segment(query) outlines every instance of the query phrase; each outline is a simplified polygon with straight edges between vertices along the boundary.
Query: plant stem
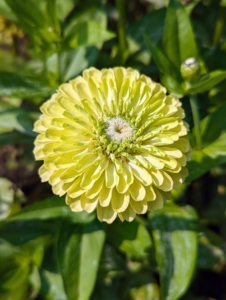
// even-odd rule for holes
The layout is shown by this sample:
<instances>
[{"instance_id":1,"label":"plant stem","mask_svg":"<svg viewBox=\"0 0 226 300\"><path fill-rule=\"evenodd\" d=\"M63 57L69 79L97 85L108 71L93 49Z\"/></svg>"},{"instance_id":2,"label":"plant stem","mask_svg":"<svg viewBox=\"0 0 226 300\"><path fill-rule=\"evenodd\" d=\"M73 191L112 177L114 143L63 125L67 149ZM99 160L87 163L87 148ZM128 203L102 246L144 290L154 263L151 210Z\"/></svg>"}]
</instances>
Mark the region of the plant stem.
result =
<instances>
[{"instance_id":1,"label":"plant stem","mask_svg":"<svg viewBox=\"0 0 226 300\"><path fill-rule=\"evenodd\" d=\"M125 22L125 12L124 8L125 0L116 0L116 4L119 16L118 21L118 27L119 45L119 56L122 64L124 61L124 57L126 52L127 44L126 39Z\"/></svg>"},{"instance_id":2,"label":"plant stem","mask_svg":"<svg viewBox=\"0 0 226 300\"><path fill-rule=\"evenodd\" d=\"M191 96L190 94L190 103L193 117L195 133L195 137L197 149L200 150L202 149L202 143L201 134L200 121L198 108L196 96L192 94Z\"/></svg>"}]
</instances>

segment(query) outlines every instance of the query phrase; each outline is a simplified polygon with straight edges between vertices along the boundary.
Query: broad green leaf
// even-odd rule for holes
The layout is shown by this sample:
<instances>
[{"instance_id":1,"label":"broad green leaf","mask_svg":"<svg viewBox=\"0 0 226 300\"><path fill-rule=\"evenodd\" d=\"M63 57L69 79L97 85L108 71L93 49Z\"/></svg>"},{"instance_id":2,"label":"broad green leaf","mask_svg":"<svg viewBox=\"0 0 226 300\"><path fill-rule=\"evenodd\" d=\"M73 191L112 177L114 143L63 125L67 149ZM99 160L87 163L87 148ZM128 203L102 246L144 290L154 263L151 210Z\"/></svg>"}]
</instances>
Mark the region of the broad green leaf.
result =
<instances>
[{"instance_id":1,"label":"broad green leaf","mask_svg":"<svg viewBox=\"0 0 226 300\"><path fill-rule=\"evenodd\" d=\"M208 74L202 76L199 80L199 81L192 85L191 87L187 88L186 93L191 94L195 94L204 92L209 90L216 85L225 79L226 79L226 71L218 70L214 71L213 71Z\"/></svg>"},{"instance_id":2,"label":"broad green leaf","mask_svg":"<svg viewBox=\"0 0 226 300\"><path fill-rule=\"evenodd\" d=\"M182 96L184 93L183 89L181 85L182 84L182 80L181 76L179 72L173 64L166 56L160 47L158 46L154 43L145 35L145 40L150 50L154 60L161 74L162 83L165 85L169 92L176 94L174 95Z\"/></svg>"},{"instance_id":3,"label":"broad green leaf","mask_svg":"<svg viewBox=\"0 0 226 300\"><path fill-rule=\"evenodd\" d=\"M187 3L185 7L184 7L186 11L186 12L189 16L191 14L193 10L196 6L201 0L194 0L193 2Z\"/></svg>"},{"instance_id":4,"label":"broad green leaf","mask_svg":"<svg viewBox=\"0 0 226 300\"><path fill-rule=\"evenodd\" d=\"M57 300L68 300L68 299L65 293L62 281L62 279L61 275L55 272L52 272L48 270L45 270L41 269L40 272L41 281L41 285L40 294L43 298L40 299Z\"/></svg>"},{"instance_id":5,"label":"broad green leaf","mask_svg":"<svg viewBox=\"0 0 226 300\"><path fill-rule=\"evenodd\" d=\"M80 2L79 8L75 13L74 18L67 22L63 28L63 34L65 37L69 34L73 32L73 28L77 25L83 23L89 22L91 20L94 22L99 24L102 28L106 28L107 24L107 20L106 5L102 0L86 0L86 2L84 3ZM78 1L80 0L75 0Z\"/></svg>"},{"instance_id":6,"label":"broad green leaf","mask_svg":"<svg viewBox=\"0 0 226 300\"><path fill-rule=\"evenodd\" d=\"M224 133L212 143L203 149L203 152L208 155L216 161L216 165L226 162L226 132ZM218 120L217 122L219 122Z\"/></svg>"},{"instance_id":7,"label":"broad green leaf","mask_svg":"<svg viewBox=\"0 0 226 300\"><path fill-rule=\"evenodd\" d=\"M35 119L34 118L32 114L22 109L19 109L16 108L12 109L0 112L0 126L1 130L2 128L10 130L14 129L24 134L26 134L30 136L36 136L36 133L33 132L33 124Z\"/></svg>"},{"instance_id":8,"label":"broad green leaf","mask_svg":"<svg viewBox=\"0 0 226 300\"><path fill-rule=\"evenodd\" d=\"M60 20L64 20L73 8L78 2L80 0L68 0L60 1L62 0L57 0L57 12Z\"/></svg>"},{"instance_id":9,"label":"broad green leaf","mask_svg":"<svg viewBox=\"0 0 226 300\"><path fill-rule=\"evenodd\" d=\"M147 46L144 40L144 34L146 34L147 38L151 39L152 42L157 43L161 40L163 34L164 22L165 15L166 13L166 8L162 9L156 10L145 15L137 21L133 23L128 25L127 36L129 47L130 49L130 53L134 53L138 51L140 51L140 49L147 50Z\"/></svg>"},{"instance_id":10,"label":"broad green leaf","mask_svg":"<svg viewBox=\"0 0 226 300\"><path fill-rule=\"evenodd\" d=\"M193 208L189 206L179 207L172 203L166 203L163 209L157 211L149 214L150 223L154 241L156 252L156 257L159 268L161 287L161 298L173 300L180 299L181 295L185 292L189 285L195 268L197 248L197 238L196 227L197 217Z\"/></svg>"},{"instance_id":11,"label":"broad green leaf","mask_svg":"<svg viewBox=\"0 0 226 300\"><path fill-rule=\"evenodd\" d=\"M0 0L0 15L1 15L10 20L15 21L18 19L16 17L10 8L6 3L6 0L2 0L1 2Z\"/></svg>"},{"instance_id":12,"label":"broad green leaf","mask_svg":"<svg viewBox=\"0 0 226 300\"><path fill-rule=\"evenodd\" d=\"M171 75L165 74L160 74L161 82L167 89L167 91L176 96L180 98L184 95L184 89L180 85L177 79L173 78Z\"/></svg>"},{"instance_id":13,"label":"broad green leaf","mask_svg":"<svg viewBox=\"0 0 226 300\"><path fill-rule=\"evenodd\" d=\"M115 35L114 33L109 31L102 27L97 23L92 21L87 21L89 22L84 22L75 24L70 30L67 35L64 42L63 43L65 49L67 45L71 48L86 46L96 45L104 42L116 36Z\"/></svg>"},{"instance_id":14,"label":"broad green leaf","mask_svg":"<svg viewBox=\"0 0 226 300\"><path fill-rule=\"evenodd\" d=\"M29 205L24 208L17 214L12 216L8 221L17 221L21 220L24 221L41 220L45 220L59 218L69 219L72 223L88 223L92 221L95 215L86 213L85 211L77 213L71 211L70 207L66 205L64 197L53 196L53 197L34 203Z\"/></svg>"},{"instance_id":15,"label":"broad green leaf","mask_svg":"<svg viewBox=\"0 0 226 300\"><path fill-rule=\"evenodd\" d=\"M152 245L151 239L149 234L145 226L141 222L136 219L133 222L129 223L114 222L113 224L108 227L107 236L108 242L112 245L117 248L122 252L129 256L129 257L138 259L142 259L146 257Z\"/></svg>"},{"instance_id":16,"label":"broad green leaf","mask_svg":"<svg viewBox=\"0 0 226 300\"><path fill-rule=\"evenodd\" d=\"M170 0L169 7L168 5L167 11L164 29L163 40L162 39L163 48L167 56L172 63L179 69L182 62L191 57L198 58L198 53L191 24L191 23L185 9L181 3L181 0Z\"/></svg>"},{"instance_id":17,"label":"broad green leaf","mask_svg":"<svg viewBox=\"0 0 226 300\"><path fill-rule=\"evenodd\" d=\"M8 179L0 177L0 220L2 220L6 218L9 215L14 198L14 193L12 184Z\"/></svg>"},{"instance_id":18,"label":"broad green leaf","mask_svg":"<svg viewBox=\"0 0 226 300\"><path fill-rule=\"evenodd\" d=\"M9 299L22 300L27 298L28 281L28 277L30 269L30 259L25 252L13 247L8 243L0 238L0 279L1 277L0 286L0 299L6 300Z\"/></svg>"},{"instance_id":19,"label":"broad green leaf","mask_svg":"<svg viewBox=\"0 0 226 300\"><path fill-rule=\"evenodd\" d=\"M56 247L57 247L58 260L60 269L63 279L65 291L69 300L79 299L80 300L89 300L95 284L99 262L105 238L105 233L102 225L97 221L85 226L77 226L64 222L61 227L60 230Z\"/></svg>"},{"instance_id":20,"label":"broad green leaf","mask_svg":"<svg viewBox=\"0 0 226 300\"><path fill-rule=\"evenodd\" d=\"M186 179L187 183L188 182L197 178L208 171L212 168L226 162L226 117L225 119L226 111L226 104L222 105L212 113L202 120L201 125L201 132L203 148L202 150L198 151L193 150L192 155L192 159L187 164L189 175Z\"/></svg>"},{"instance_id":21,"label":"broad green leaf","mask_svg":"<svg viewBox=\"0 0 226 300\"><path fill-rule=\"evenodd\" d=\"M226 104L222 104L224 105L219 106L215 111L211 113L205 118L201 121L201 130L203 145L207 146L216 140L220 135L226 131L226 120L225 115L226 117Z\"/></svg>"},{"instance_id":22,"label":"broad green leaf","mask_svg":"<svg viewBox=\"0 0 226 300\"><path fill-rule=\"evenodd\" d=\"M31 286L32 292L32 296L33 298L37 297L37 296L39 293L41 286L41 279L39 274L39 270L37 266L35 265L33 265L31 271L29 275L29 282Z\"/></svg>"},{"instance_id":23,"label":"broad green leaf","mask_svg":"<svg viewBox=\"0 0 226 300\"><path fill-rule=\"evenodd\" d=\"M64 287L68 300L75 299L79 299L79 276L80 258L81 244L82 226L75 226L68 223L64 222L60 228L59 234L56 246L59 268L63 279L63 283Z\"/></svg>"},{"instance_id":24,"label":"broad green leaf","mask_svg":"<svg viewBox=\"0 0 226 300\"><path fill-rule=\"evenodd\" d=\"M47 16L47 20L48 26L54 30L58 34L60 34L60 25L57 14L57 0L47 0L46 10Z\"/></svg>"},{"instance_id":25,"label":"broad green leaf","mask_svg":"<svg viewBox=\"0 0 226 300\"><path fill-rule=\"evenodd\" d=\"M48 25L51 23L47 15L47 2L31 0L27 1L21 0L13 1L15 0L5 0L12 10L16 16L18 20L19 26L28 34L29 38L33 41L33 45L35 52L40 52L44 53L48 55L59 50L59 42L61 41L61 37L59 33L59 29Z\"/></svg>"},{"instance_id":26,"label":"broad green leaf","mask_svg":"<svg viewBox=\"0 0 226 300\"><path fill-rule=\"evenodd\" d=\"M145 33L144 38L145 36L145 40L153 56L153 58L158 68L161 73L166 74L174 78L182 81L182 79L179 72L173 64L167 57L161 48L156 44L149 39Z\"/></svg>"},{"instance_id":27,"label":"broad green leaf","mask_svg":"<svg viewBox=\"0 0 226 300\"><path fill-rule=\"evenodd\" d=\"M90 299L90 297L95 285L100 258L104 244L106 233L105 235L104 225L97 221L84 226L82 238L82 244L80 260L80 269L79 274L80 278L79 283L79 299L83 300Z\"/></svg>"},{"instance_id":28,"label":"broad green leaf","mask_svg":"<svg viewBox=\"0 0 226 300\"><path fill-rule=\"evenodd\" d=\"M51 55L46 58L45 69L46 77L47 75L49 85L52 87L59 85L60 74L59 63L59 54L57 53L52 53Z\"/></svg>"},{"instance_id":29,"label":"broad green leaf","mask_svg":"<svg viewBox=\"0 0 226 300\"><path fill-rule=\"evenodd\" d=\"M29 136L16 131L11 131L13 132L8 132L0 134L0 145L13 144L17 143L26 144L33 144L34 140L34 137Z\"/></svg>"},{"instance_id":30,"label":"broad green leaf","mask_svg":"<svg viewBox=\"0 0 226 300\"><path fill-rule=\"evenodd\" d=\"M188 161L187 166L188 172L189 174L187 178L186 177L186 182L189 182L199 177L210 170L212 168L218 164L210 157L202 151L197 151L193 150L192 152L192 156L191 161Z\"/></svg>"},{"instance_id":31,"label":"broad green leaf","mask_svg":"<svg viewBox=\"0 0 226 300\"><path fill-rule=\"evenodd\" d=\"M35 1L31 0L24 2L26 1L20 0L15 1L13 0L5 0L12 10L17 16L19 21L23 23L21 24L25 24L29 26L33 24L35 24L40 28L44 26L46 22L45 17L44 17L39 9L37 4L35 4Z\"/></svg>"},{"instance_id":32,"label":"broad green leaf","mask_svg":"<svg viewBox=\"0 0 226 300\"><path fill-rule=\"evenodd\" d=\"M80 47L82 48L77 48L66 52L62 52L60 55L60 61L62 77L62 82L64 82L75 77L81 73L82 71L91 66L94 65L96 59L99 51L97 47Z\"/></svg>"},{"instance_id":33,"label":"broad green leaf","mask_svg":"<svg viewBox=\"0 0 226 300\"><path fill-rule=\"evenodd\" d=\"M7 72L0 72L0 92L1 96L13 97L22 98L30 98L40 96L46 97L52 94L53 90L53 88L44 85L40 83L18 75L13 73Z\"/></svg>"},{"instance_id":34,"label":"broad green leaf","mask_svg":"<svg viewBox=\"0 0 226 300\"><path fill-rule=\"evenodd\" d=\"M131 290L130 294L131 300L144 299L152 300L156 300L160 299L159 292L159 288L157 284L155 283L145 283L147 284L142 284L138 287L137 288L133 287Z\"/></svg>"},{"instance_id":35,"label":"broad green leaf","mask_svg":"<svg viewBox=\"0 0 226 300\"><path fill-rule=\"evenodd\" d=\"M56 234L59 228L61 221L62 220L53 219L55 220L44 221L34 220L28 221L24 221L18 220L20 221L5 222L0 225L0 237L4 239L10 243L14 245L21 245L30 241L38 238L39 237L48 236L52 236Z\"/></svg>"},{"instance_id":36,"label":"broad green leaf","mask_svg":"<svg viewBox=\"0 0 226 300\"><path fill-rule=\"evenodd\" d=\"M159 300L160 298L159 287L152 273L144 268L144 269L139 272L139 276L137 272L132 272L125 283L123 285L123 291L122 298L124 299L139 300L137 299Z\"/></svg>"}]
</instances>

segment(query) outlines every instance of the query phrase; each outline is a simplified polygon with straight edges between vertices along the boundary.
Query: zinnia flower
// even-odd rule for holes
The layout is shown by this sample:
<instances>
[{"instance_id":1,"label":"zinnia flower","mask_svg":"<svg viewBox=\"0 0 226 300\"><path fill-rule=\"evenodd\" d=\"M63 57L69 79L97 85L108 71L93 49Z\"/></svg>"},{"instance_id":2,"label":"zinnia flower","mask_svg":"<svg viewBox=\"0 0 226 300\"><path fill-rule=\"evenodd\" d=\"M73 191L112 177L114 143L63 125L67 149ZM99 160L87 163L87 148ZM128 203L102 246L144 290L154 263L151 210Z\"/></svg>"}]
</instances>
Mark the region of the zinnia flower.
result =
<instances>
[{"instance_id":1,"label":"zinnia flower","mask_svg":"<svg viewBox=\"0 0 226 300\"><path fill-rule=\"evenodd\" d=\"M190 147L187 138L187 126L182 120L184 113L179 100L173 96L167 96L165 88L154 82L149 78L130 68L119 68L98 70L93 68L84 71L82 76L60 86L56 94L41 107L42 114L35 124L35 131L40 134L36 137L34 154L37 160L43 160L44 162L39 171L42 181L49 181L55 194L61 196L66 194L66 202L74 212L86 211L90 213L96 209L99 220L110 223L114 221L117 215L122 220L132 221L137 214L141 214L161 208L165 200L170 198L170 191L179 187L187 174L185 166Z\"/></svg>"}]
</instances>

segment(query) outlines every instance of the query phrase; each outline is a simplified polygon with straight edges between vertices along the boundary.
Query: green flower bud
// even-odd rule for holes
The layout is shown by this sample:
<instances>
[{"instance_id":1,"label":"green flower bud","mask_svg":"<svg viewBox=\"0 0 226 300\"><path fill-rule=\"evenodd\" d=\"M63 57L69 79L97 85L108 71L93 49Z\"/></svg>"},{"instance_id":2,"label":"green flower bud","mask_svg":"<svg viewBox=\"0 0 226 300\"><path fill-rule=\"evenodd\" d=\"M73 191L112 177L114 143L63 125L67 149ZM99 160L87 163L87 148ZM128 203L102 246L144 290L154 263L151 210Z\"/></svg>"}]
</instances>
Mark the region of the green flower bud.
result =
<instances>
[{"instance_id":1,"label":"green flower bud","mask_svg":"<svg viewBox=\"0 0 226 300\"><path fill-rule=\"evenodd\" d=\"M198 61L194 58L188 58L181 64L181 68L180 69L181 75L183 78L184 79L188 81L192 81L197 80L200 74L200 65Z\"/></svg>"}]
</instances>

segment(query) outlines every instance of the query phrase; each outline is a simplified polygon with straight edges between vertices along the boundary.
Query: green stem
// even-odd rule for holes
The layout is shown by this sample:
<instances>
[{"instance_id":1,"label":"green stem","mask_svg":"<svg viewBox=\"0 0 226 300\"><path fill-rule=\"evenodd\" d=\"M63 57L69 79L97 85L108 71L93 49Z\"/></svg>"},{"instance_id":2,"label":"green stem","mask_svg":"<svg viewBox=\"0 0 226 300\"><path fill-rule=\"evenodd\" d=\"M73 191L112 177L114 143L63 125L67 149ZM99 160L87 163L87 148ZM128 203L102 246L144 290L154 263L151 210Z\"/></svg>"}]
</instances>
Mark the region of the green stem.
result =
<instances>
[{"instance_id":1,"label":"green stem","mask_svg":"<svg viewBox=\"0 0 226 300\"><path fill-rule=\"evenodd\" d=\"M226 8L224 7L220 7L220 8L217 20L215 25L215 29L213 39L212 45L213 43L214 47L218 43L223 31L225 23L226 12Z\"/></svg>"},{"instance_id":2,"label":"green stem","mask_svg":"<svg viewBox=\"0 0 226 300\"><path fill-rule=\"evenodd\" d=\"M125 0L116 0L116 4L119 16L118 21L118 27L119 45L119 56L121 60L121 63L125 62L124 61L124 55L126 52L127 45L126 38L125 21L125 12L124 8Z\"/></svg>"},{"instance_id":3,"label":"green stem","mask_svg":"<svg viewBox=\"0 0 226 300\"><path fill-rule=\"evenodd\" d=\"M191 96L190 94L190 102L193 118L195 130L195 137L197 149L200 150L202 149L202 143L201 134L200 121L198 108L196 96L192 94Z\"/></svg>"}]
</instances>

